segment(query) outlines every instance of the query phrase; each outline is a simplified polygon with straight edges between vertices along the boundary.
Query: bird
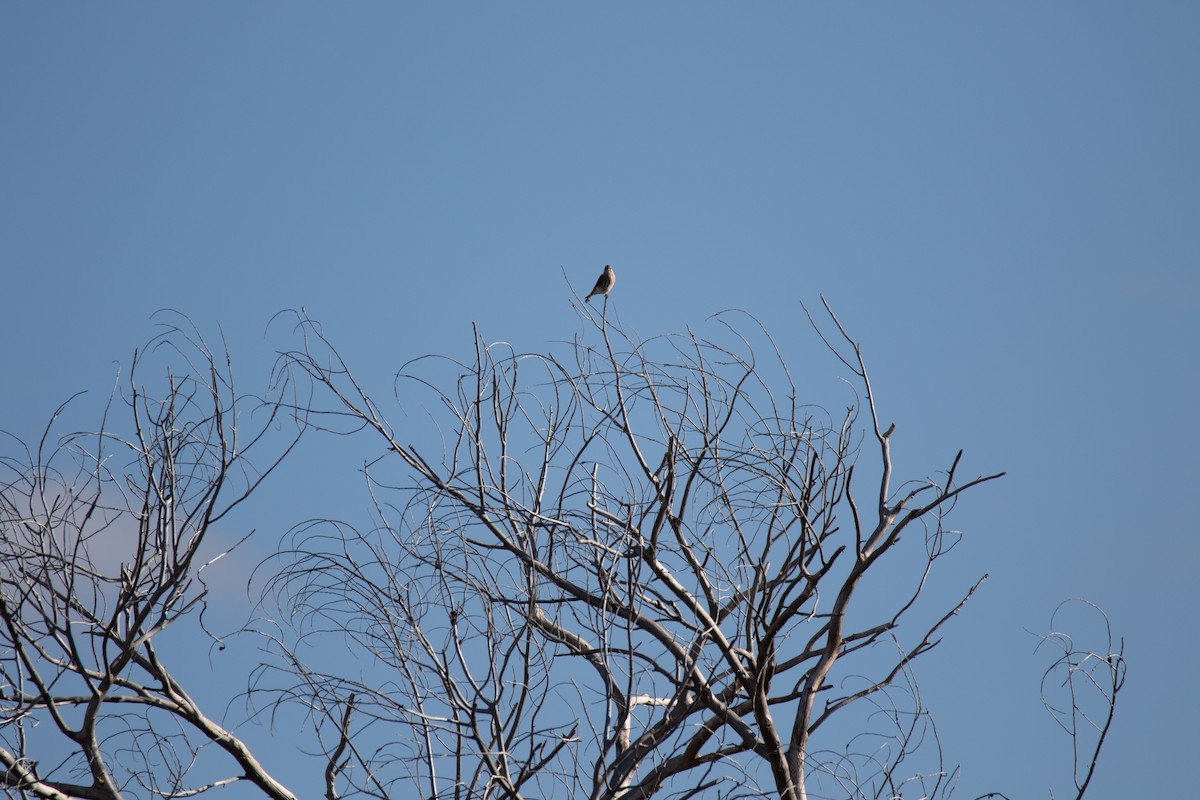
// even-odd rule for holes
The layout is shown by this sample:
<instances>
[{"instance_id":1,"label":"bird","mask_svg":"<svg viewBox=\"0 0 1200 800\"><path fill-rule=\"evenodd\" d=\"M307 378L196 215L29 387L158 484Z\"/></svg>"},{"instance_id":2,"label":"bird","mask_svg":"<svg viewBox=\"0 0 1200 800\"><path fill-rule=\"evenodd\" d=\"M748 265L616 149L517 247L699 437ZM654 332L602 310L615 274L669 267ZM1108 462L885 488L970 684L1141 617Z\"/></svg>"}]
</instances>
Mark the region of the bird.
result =
<instances>
[{"instance_id":1,"label":"bird","mask_svg":"<svg viewBox=\"0 0 1200 800\"><path fill-rule=\"evenodd\" d=\"M606 265L603 272L598 279L593 289L585 299L585 302L590 302L590 298L596 295L607 296L612 289L615 283L615 274L610 264Z\"/></svg>"}]
</instances>

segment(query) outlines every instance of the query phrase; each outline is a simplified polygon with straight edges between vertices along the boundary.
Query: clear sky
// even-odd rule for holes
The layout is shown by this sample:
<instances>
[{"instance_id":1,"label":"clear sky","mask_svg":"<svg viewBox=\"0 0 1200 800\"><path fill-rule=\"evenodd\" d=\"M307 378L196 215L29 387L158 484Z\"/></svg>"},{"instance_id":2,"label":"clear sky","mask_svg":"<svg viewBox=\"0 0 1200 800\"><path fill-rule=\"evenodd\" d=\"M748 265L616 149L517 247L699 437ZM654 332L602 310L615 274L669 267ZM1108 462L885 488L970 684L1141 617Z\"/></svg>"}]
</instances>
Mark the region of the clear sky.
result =
<instances>
[{"instance_id":1,"label":"clear sky","mask_svg":"<svg viewBox=\"0 0 1200 800\"><path fill-rule=\"evenodd\" d=\"M1103 606L1128 644L1129 682L1093 797L1183 797L1194 791L1196 623L1196 399L1200 379L1200 4L1169 2L484 4L346 3L3 4L0 8L0 427L28 436L74 390L91 389L83 410L98 412L119 363L155 332L152 312L170 306L225 334L244 382L262 384L270 352L262 331L276 310L305 306L358 367L382 385L405 359L428 352L467 353L474 321L485 337L538 351L575 333L564 275L585 292L606 262L619 274L610 308L644 337L699 325L714 311L737 306L762 319L806 383L834 387L838 367L816 353L800 304L826 296L864 346L884 418L895 420L898 469L915 478L942 469L962 446L966 472L1009 471L960 505L952 521L967 532L950 583L990 579L920 673L949 757L964 764L961 797L1002 790L1015 798L1067 794L1069 744L1037 703L1044 658L1032 649L1058 601L1080 595Z\"/></svg>"}]
</instances>

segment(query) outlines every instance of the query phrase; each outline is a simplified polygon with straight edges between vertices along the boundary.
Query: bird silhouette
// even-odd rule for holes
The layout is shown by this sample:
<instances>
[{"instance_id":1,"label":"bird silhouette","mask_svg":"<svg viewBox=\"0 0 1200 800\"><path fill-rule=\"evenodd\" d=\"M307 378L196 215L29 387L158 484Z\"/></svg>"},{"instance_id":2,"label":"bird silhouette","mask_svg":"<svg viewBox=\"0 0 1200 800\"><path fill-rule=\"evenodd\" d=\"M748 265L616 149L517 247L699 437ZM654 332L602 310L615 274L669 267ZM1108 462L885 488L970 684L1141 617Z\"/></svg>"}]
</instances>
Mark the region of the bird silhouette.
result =
<instances>
[{"instance_id":1,"label":"bird silhouette","mask_svg":"<svg viewBox=\"0 0 1200 800\"><path fill-rule=\"evenodd\" d=\"M612 289L615 282L615 274L610 264L606 265L603 272L597 281L593 289L585 299L585 302L590 302L590 298L596 295L607 296Z\"/></svg>"}]
</instances>

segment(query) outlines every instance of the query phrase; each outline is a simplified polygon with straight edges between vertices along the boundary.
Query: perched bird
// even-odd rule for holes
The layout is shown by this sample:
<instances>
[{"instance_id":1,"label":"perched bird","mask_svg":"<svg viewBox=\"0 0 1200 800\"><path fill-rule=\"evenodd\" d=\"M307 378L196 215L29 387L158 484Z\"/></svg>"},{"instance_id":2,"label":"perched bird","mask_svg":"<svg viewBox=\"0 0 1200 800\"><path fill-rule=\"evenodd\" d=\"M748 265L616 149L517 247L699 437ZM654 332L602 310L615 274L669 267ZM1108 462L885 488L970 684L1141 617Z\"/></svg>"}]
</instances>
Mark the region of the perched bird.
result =
<instances>
[{"instance_id":1,"label":"perched bird","mask_svg":"<svg viewBox=\"0 0 1200 800\"><path fill-rule=\"evenodd\" d=\"M585 302L590 302L590 298L596 295L607 296L612 289L615 282L615 274L610 264L606 265L603 272L599 278L590 294L585 298Z\"/></svg>"}]
</instances>

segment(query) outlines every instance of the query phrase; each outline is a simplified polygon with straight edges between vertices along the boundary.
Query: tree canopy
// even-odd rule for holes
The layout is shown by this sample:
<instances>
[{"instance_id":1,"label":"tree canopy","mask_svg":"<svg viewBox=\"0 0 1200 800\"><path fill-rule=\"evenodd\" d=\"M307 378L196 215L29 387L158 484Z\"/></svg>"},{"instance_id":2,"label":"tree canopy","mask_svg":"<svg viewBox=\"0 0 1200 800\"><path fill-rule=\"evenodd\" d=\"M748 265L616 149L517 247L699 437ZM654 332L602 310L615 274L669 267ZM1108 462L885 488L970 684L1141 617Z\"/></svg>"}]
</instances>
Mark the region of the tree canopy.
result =
<instances>
[{"instance_id":1,"label":"tree canopy","mask_svg":"<svg viewBox=\"0 0 1200 800\"><path fill-rule=\"evenodd\" d=\"M239 783L269 798L324 797L529 798L949 797L957 782L919 691L918 665L987 576L968 582L949 603L928 591L936 569L963 535L945 525L959 498L1004 474L967 472L962 450L925 477L893 474L893 424L879 410L861 349L827 305L811 326L845 372L850 402L834 411L806 400L775 341L747 314L720 314L699 331L641 339L606 320L605 309L579 305L580 333L546 353L525 353L477 335L470 359L428 355L399 369L395 394L401 408L426 409L430 435L414 445L413 416L391 419L312 318L294 312L296 347L282 351L265 394L239 395L228 354L211 350L193 328L172 326L151 345L171 366L156 393L142 383L140 354L96 433L47 436L4 457L0 585L0 780L11 795L54 798L184 797ZM204 637L206 539L308 438L331 445L343 437L369 442L375 454L363 468L371 524L329 516L255 534L279 539L278 551L256 569L259 610L241 632L262 642L262 662L243 677L250 716L296 711L309 723L294 745L309 756L302 771L259 760L227 710L207 708L178 680L158 636L178 626ZM1058 719L1076 744L1075 789L1085 793L1124 678L1124 657L1111 638L1099 653L1062 638L1057 670L1071 691Z\"/></svg>"}]
</instances>

